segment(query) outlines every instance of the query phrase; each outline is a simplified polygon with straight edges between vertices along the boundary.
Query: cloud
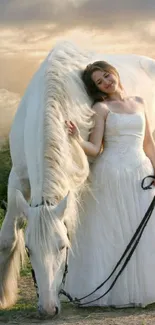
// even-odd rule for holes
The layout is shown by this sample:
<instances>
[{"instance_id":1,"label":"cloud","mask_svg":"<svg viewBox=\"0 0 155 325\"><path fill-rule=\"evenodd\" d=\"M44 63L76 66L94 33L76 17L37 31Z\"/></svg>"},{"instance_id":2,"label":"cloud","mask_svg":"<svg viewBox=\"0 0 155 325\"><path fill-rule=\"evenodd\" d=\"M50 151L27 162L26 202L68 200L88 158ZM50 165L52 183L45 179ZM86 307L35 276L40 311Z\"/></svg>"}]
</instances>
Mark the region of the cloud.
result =
<instances>
[{"instance_id":1,"label":"cloud","mask_svg":"<svg viewBox=\"0 0 155 325\"><path fill-rule=\"evenodd\" d=\"M55 0L28 0L24 1L18 0L0 0L0 33L1 37L0 52L0 86L22 94L31 76L36 70L40 63L46 56L53 46L59 41L65 39L69 40L81 47L87 50L91 50L102 53L132 53L146 55L155 57L154 41L155 39L155 0Z\"/></svg>"},{"instance_id":2,"label":"cloud","mask_svg":"<svg viewBox=\"0 0 155 325\"><path fill-rule=\"evenodd\" d=\"M97 40L99 35L104 44L109 32L109 40L115 47L119 34L124 37L124 44L128 43L128 38L130 38L130 42L144 42L144 38L149 45L154 41L155 33L150 28L150 22L155 26L155 0L64 0L29 0L25 1L17 0L0 0L0 29L1 37L0 54L6 55L9 54L17 54L21 51L27 55L44 57L56 42L60 39L68 38L68 33L72 36L69 38L74 41L75 30L79 31L79 35L81 35L81 41L88 37L88 43L92 42L92 48L94 48L94 43L93 34Z\"/></svg>"},{"instance_id":3,"label":"cloud","mask_svg":"<svg viewBox=\"0 0 155 325\"><path fill-rule=\"evenodd\" d=\"M154 19L155 13L155 1L153 0L105 0L65 0L61 1L55 0L29 0L25 1L17 0L1 0L0 5L0 23L7 24L21 25L28 24L43 24L48 23L53 24L53 33L58 33L59 31L63 31L77 27L75 26L99 29L118 27L122 25L131 26L132 28L132 23L136 24L138 20L147 21L150 19Z\"/></svg>"}]
</instances>

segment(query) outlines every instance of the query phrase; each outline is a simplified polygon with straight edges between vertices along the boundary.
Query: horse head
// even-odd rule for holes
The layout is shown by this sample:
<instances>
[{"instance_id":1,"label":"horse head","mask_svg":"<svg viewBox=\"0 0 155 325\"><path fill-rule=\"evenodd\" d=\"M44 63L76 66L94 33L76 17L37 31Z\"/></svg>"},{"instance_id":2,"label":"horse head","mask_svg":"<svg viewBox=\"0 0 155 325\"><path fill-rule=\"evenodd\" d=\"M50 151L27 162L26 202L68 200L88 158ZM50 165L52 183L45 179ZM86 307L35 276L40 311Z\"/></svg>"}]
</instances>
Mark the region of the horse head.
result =
<instances>
[{"instance_id":1,"label":"horse head","mask_svg":"<svg viewBox=\"0 0 155 325\"><path fill-rule=\"evenodd\" d=\"M47 314L53 316L59 312L60 308L59 294L64 277L67 259L68 249L70 245L66 226L64 222L64 215L67 205L68 195L57 205L50 205L46 202L36 207L31 207L27 202L20 191L17 191L17 205L19 209L25 216L27 220L27 226L25 234L25 243L28 250L31 263L35 274L35 278L37 283L39 299L38 307L40 314Z\"/></svg>"}]
</instances>

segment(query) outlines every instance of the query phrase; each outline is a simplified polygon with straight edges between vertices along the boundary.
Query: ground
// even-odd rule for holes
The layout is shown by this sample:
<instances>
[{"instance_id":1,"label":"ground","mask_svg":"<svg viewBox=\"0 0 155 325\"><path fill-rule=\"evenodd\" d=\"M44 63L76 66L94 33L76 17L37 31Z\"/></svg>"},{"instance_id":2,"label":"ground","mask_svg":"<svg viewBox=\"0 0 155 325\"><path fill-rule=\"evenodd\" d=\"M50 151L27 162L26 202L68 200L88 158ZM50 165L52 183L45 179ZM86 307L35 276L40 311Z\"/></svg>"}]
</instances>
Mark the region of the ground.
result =
<instances>
[{"instance_id":1,"label":"ground","mask_svg":"<svg viewBox=\"0 0 155 325\"><path fill-rule=\"evenodd\" d=\"M68 303L63 303L62 308L61 314L57 318L44 320L39 317L36 310L36 296L35 291L32 280L30 274L21 278L19 290L19 298L16 305L11 309L3 311L0 311L0 324L4 325L8 324L12 325L16 324L25 325L50 325L48 324L57 325L122 325L155 325L155 304L151 305L144 309L137 308L119 309L118 310L110 308L96 308L98 307L90 308L75 308L72 304Z\"/></svg>"}]
</instances>

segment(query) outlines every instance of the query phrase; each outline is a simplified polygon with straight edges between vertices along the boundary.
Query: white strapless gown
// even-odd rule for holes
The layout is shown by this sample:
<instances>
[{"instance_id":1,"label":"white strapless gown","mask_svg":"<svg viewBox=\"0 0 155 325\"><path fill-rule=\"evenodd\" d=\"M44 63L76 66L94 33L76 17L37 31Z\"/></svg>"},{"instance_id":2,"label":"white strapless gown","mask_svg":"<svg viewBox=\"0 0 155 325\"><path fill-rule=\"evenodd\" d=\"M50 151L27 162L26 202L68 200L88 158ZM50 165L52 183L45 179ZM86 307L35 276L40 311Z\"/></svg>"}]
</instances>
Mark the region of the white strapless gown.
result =
<instances>
[{"instance_id":1,"label":"white strapless gown","mask_svg":"<svg viewBox=\"0 0 155 325\"><path fill-rule=\"evenodd\" d=\"M141 187L141 181L145 176L154 174L153 168L149 159L145 154L143 150L143 142L145 130L145 115L141 112L130 114L120 114L109 112L106 122L103 153L96 159L91 168L91 187L92 193L85 195L83 207L80 212L80 223L77 232L76 241L73 245L73 249L74 255L70 255L69 260L69 272L66 281L65 290L75 297L79 298L89 293L107 278L120 258L130 240L135 232L151 202L155 194L155 188L145 191ZM111 291L105 297L90 305L107 306L119 306L146 305L155 302L155 210L154 210L137 247L128 264ZM98 297L108 289L114 278L114 276L100 290L83 302L89 301Z\"/></svg>"}]
</instances>

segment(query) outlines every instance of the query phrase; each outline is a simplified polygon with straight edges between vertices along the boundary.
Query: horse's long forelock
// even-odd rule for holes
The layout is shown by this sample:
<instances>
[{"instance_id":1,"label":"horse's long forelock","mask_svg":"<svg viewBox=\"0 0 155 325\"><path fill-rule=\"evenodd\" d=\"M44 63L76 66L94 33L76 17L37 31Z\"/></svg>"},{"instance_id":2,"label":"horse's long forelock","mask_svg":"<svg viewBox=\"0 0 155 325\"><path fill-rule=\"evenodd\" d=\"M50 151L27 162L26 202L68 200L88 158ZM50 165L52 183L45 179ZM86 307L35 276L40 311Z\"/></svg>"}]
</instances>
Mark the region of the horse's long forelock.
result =
<instances>
[{"instance_id":1,"label":"horse's long forelock","mask_svg":"<svg viewBox=\"0 0 155 325\"><path fill-rule=\"evenodd\" d=\"M68 190L72 190L72 204L68 210L68 222L71 224L70 229L74 230L77 219L77 205L78 193L82 188L89 173L89 167L87 159L83 151L77 141L73 139L69 141L64 122L66 119L70 119L77 123L79 126L84 127L87 132L88 133L92 125L92 118L93 112L89 107L88 97L84 89L84 86L80 76L81 71L88 60L88 57L71 46L65 44L63 49L55 49L52 53L45 76L45 91L46 89L45 98L44 125L44 168L43 197L51 202L59 201L65 196Z\"/></svg>"},{"instance_id":2,"label":"horse's long forelock","mask_svg":"<svg viewBox=\"0 0 155 325\"><path fill-rule=\"evenodd\" d=\"M64 226L60 219L55 216L51 211L49 207L45 202L45 206L39 207L36 211L36 213L31 220L26 232L26 242L28 242L28 245L31 249L32 246L35 252L36 256L39 256L43 263L44 258L45 254L48 255L52 253L51 248L54 247L58 249L57 244L58 246L58 235L63 242L66 246L70 247L70 242L66 232L64 232Z\"/></svg>"},{"instance_id":3,"label":"horse's long forelock","mask_svg":"<svg viewBox=\"0 0 155 325\"><path fill-rule=\"evenodd\" d=\"M12 242L12 247L8 247L10 248L4 250L2 255L0 257L0 308L7 308L11 306L15 303L17 298L18 288L17 282L20 276L20 270L21 264L25 263L24 262L25 256L25 245L23 236L23 232L20 228L20 230L17 230L16 237L14 242Z\"/></svg>"}]
</instances>

